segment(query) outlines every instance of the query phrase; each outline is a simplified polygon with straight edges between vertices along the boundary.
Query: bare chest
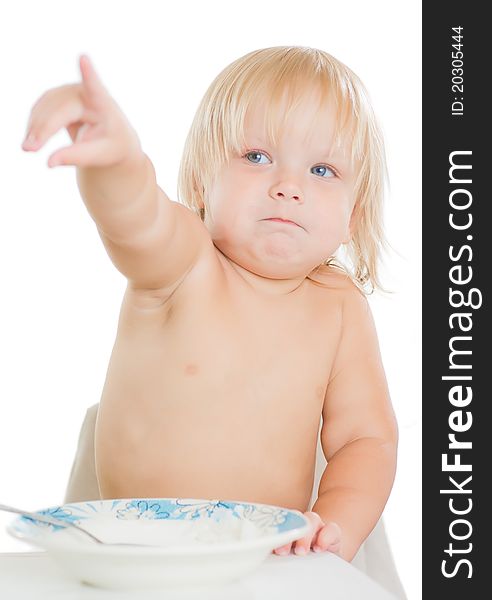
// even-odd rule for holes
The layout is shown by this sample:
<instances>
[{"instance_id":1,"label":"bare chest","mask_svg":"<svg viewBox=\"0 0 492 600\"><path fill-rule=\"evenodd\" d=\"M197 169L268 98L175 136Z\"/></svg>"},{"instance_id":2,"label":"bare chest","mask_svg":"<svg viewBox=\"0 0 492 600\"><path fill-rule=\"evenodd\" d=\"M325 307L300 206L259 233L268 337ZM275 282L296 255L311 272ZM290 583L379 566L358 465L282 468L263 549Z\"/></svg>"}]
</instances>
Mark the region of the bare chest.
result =
<instances>
[{"instance_id":1,"label":"bare chest","mask_svg":"<svg viewBox=\"0 0 492 600\"><path fill-rule=\"evenodd\" d=\"M264 497L264 501L287 501L281 486L309 496L309 481L324 395L338 340L340 326L338 310L320 312L316 296L268 301L210 286L202 286L200 295L184 294L164 311L138 311L130 302L123 306L119 332L112 355L102 399L98 426L100 471L117 475L118 467L109 457L123 456L149 469L165 474L158 487L159 494L211 495L216 490L230 497L246 497L247 491L268 490L268 479L289 472L277 491L278 497ZM251 480L236 480L237 471L251 474ZM148 477L140 470L138 481ZM178 462L168 460L170 455L180 458ZM226 480L231 488L222 488Z\"/></svg>"},{"instance_id":2,"label":"bare chest","mask_svg":"<svg viewBox=\"0 0 492 600\"><path fill-rule=\"evenodd\" d=\"M143 321L132 325L137 329L130 338L123 336L117 340L112 358L116 377L132 377L141 382L140 390L145 389L145 398L140 394L139 404L159 413L165 409L188 416L191 405L198 412L216 417L218 413L237 414L238 419L254 414L260 419L282 409L291 418L305 418L313 411L320 411L339 335L338 312L320 314L314 303L290 301L266 303L245 298L239 301L227 294L220 296L204 291L199 298L187 299L172 306L166 315L128 315L129 319Z\"/></svg>"}]
</instances>

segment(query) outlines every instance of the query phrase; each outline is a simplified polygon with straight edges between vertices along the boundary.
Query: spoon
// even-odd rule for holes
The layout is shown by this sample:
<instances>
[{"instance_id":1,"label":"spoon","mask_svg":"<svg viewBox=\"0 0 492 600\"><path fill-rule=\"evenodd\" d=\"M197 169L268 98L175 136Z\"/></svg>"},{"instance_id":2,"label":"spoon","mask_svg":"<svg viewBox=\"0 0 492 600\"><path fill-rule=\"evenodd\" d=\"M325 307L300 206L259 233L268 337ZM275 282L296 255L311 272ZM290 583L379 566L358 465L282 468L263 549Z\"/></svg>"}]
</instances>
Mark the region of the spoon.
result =
<instances>
[{"instance_id":1,"label":"spoon","mask_svg":"<svg viewBox=\"0 0 492 600\"><path fill-rule=\"evenodd\" d=\"M36 512L31 512L2 504L0 504L0 511L10 512L37 521L48 523L48 524L60 526L64 528L72 528L82 533L91 538L92 541L102 545L121 546L153 547L157 547L149 544L134 543L128 542L105 542L93 534L72 522L59 519L50 515L41 514Z\"/></svg>"}]
</instances>

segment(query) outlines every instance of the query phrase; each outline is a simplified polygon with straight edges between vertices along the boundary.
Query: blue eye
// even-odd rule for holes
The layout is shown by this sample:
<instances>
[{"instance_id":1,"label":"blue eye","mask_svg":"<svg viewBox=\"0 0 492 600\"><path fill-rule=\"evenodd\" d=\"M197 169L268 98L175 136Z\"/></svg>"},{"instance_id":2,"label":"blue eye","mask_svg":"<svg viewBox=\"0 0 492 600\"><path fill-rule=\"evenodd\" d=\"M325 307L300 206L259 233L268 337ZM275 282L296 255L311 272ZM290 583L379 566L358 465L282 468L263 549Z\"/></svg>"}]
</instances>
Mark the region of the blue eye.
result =
<instances>
[{"instance_id":1,"label":"blue eye","mask_svg":"<svg viewBox=\"0 0 492 600\"><path fill-rule=\"evenodd\" d=\"M336 177L336 175L334 171L329 167L325 165L317 165L313 167L312 166L311 173L312 173L321 177L325 178L329 178Z\"/></svg>"},{"instance_id":2,"label":"blue eye","mask_svg":"<svg viewBox=\"0 0 492 600\"><path fill-rule=\"evenodd\" d=\"M244 155L247 160L252 163L257 164L266 164L270 162L271 162L267 155L261 152L257 151L252 151L248 152ZM264 159L266 160L262 160L262 158Z\"/></svg>"}]
</instances>

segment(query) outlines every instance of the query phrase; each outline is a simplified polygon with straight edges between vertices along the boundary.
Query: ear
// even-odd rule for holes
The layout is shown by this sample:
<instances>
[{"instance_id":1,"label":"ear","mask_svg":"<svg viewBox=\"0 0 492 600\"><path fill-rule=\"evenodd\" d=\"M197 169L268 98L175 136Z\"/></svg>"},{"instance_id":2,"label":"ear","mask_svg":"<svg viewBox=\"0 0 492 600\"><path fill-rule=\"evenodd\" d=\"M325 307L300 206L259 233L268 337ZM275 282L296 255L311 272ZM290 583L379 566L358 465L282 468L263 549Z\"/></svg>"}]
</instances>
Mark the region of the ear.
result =
<instances>
[{"instance_id":1,"label":"ear","mask_svg":"<svg viewBox=\"0 0 492 600\"><path fill-rule=\"evenodd\" d=\"M198 213L202 221L206 220L205 219L205 212L206 214L205 204L203 200L204 199L201 199L198 204Z\"/></svg>"}]
</instances>

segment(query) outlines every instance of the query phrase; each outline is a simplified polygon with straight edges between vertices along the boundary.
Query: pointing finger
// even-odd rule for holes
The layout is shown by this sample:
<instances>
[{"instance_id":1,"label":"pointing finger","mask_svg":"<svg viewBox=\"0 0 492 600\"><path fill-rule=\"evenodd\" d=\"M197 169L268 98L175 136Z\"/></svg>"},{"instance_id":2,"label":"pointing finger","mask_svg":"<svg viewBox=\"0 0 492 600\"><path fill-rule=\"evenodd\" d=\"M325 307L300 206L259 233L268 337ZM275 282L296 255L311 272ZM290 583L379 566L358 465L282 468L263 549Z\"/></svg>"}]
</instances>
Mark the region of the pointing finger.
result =
<instances>
[{"instance_id":1,"label":"pointing finger","mask_svg":"<svg viewBox=\"0 0 492 600\"><path fill-rule=\"evenodd\" d=\"M107 92L102 82L96 72L91 61L88 56L83 54L79 59L79 65L83 84L91 99L96 100L106 98Z\"/></svg>"}]
</instances>

